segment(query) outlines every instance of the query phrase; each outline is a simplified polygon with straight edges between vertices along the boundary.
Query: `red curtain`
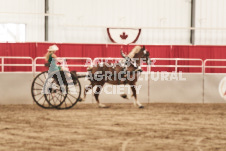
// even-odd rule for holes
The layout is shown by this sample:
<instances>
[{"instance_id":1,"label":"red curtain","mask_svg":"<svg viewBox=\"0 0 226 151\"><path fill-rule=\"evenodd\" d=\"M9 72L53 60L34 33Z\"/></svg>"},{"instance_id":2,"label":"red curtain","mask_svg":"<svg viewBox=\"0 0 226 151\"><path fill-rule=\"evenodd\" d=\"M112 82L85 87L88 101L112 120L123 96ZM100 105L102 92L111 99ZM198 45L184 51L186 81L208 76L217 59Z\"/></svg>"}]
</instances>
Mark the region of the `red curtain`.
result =
<instances>
[{"instance_id":1,"label":"red curtain","mask_svg":"<svg viewBox=\"0 0 226 151\"><path fill-rule=\"evenodd\" d=\"M226 59L226 46L173 46L174 58L193 58L202 59L203 61L207 59ZM207 71L205 72L213 72L222 73L222 72L226 73L226 69L214 68L210 68L205 70ZM226 66L226 62L218 62L214 61L216 62L207 62L206 66L207 65L216 66ZM190 62L188 61L183 64L196 65L200 63L190 61ZM185 71L187 71L191 72L200 71L200 69L190 68Z\"/></svg>"},{"instance_id":2,"label":"red curtain","mask_svg":"<svg viewBox=\"0 0 226 151\"><path fill-rule=\"evenodd\" d=\"M145 45L146 49L150 52L150 57L153 58L198 58L203 60L208 59L226 59L226 46L180 46L161 46ZM56 54L57 56L62 57L87 57L91 58L102 57L121 57L120 53L120 49L123 49L124 52L128 54L130 50L135 46L131 45L122 45L100 44L71 44L63 43L65 44L56 43L60 50ZM26 56L34 58L39 57L43 57L47 51L48 47L55 43L0 43L0 56ZM30 70L30 67L6 67L6 71L16 71L21 70L26 71ZM176 63L173 61L157 61L154 65L172 65ZM152 70L155 71L174 71L174 68L167 68L165 67L161 68L153 67ZM200 71L200 69L190 68L179 68L179 71L193 72ZM5 63L30 63L26 60L12 60L8 59ZM198 62L184 61L180 61L178 65L193 65L198 64ZM226 72L225 69L208 69L205 71L212 72ZM226 65L226 62L210 62L206 65ZM76 70L81 71L85 71L84 68L76 68ZM47 69L41 68L42 71Z\"/></svg>"},{"instance_id":3,"label":"red curtain","mask_svg":"<svg viewBox=\"0 0 226 151\"><path fill-rule=\"evenodd\" d=\"M36 43L0 43L0 56L5 56L5 57L9 56L22 57L34 57L35 55L34 53L36 49L35 44ZM4 71L31 71L32 69L32 67L20 66L5 66L4 69ZM31 60L23 59L4 59L4 64L31 64ZM1 71L2 69L2 68L0 69ZM1 61L2 63L2 60Z\"/></svg>"}]
</instances>

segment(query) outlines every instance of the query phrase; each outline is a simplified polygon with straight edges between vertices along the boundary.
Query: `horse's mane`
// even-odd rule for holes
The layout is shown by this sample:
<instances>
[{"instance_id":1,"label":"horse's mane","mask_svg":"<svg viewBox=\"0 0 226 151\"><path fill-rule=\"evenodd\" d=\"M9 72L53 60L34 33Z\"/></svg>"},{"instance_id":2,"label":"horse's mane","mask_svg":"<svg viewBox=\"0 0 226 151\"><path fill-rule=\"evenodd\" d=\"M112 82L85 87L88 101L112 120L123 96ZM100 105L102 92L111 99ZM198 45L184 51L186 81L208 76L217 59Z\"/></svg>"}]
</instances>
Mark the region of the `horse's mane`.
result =
<instances>
[{"instance_id":1,"label":"horse's mane","mask_svg":"<svg viewBox=\"0 0 226 151\"><path fill-rule=\"evenodd\" d=\"M141 49L141 46L135 46L128 55L128 57L133 58L137 52L138 53Z\"/></svg>"}]
</instances>

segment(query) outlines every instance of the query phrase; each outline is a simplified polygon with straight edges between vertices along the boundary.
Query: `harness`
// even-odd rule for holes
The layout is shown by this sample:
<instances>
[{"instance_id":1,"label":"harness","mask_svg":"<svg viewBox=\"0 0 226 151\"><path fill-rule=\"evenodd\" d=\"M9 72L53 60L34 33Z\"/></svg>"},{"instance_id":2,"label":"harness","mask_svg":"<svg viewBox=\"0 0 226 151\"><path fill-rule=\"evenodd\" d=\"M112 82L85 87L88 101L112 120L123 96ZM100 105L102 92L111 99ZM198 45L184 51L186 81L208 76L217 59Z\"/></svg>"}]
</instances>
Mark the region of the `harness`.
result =
<instances>
[{"instance_id":1,"label":"harness","mask_svg":"<svg viewBox=\"0 0 226 151\"><path fill-rule=\"evenodd\" d=\"M137 72L142 72L142 68L141 70L140 66L137 66L136 62L132 59L128 57L126 57L126 58L122 60L116 64L110 64L110 65L113 70L113 72L112 70L114 76L113 76L116 81L117 79L117 83L120 84L123 80L123 84L126 84L128 82L129 78L128 78L131 74L131 72L133 73L132 74L139 73ZM96 72L94 73L96 74L91 73L91 70L88 71L88 79L91 81L95 80L93 79L98 79L98 77L100 77L104 78L106 77L102 77L106 74L105 71L106 71L103 63L100 63ZM118 74L116 71L116 67L118 64L121 68L122 66L122 70L120 70ZM128 67L129 67L132 66L136 69L134 71L129 71L128 72ZM108 82L108 79L107 80Z\"/></svg>"},{"instance_id":2,"label":"harness","mask_svg":"<svg viewBox=\"0 0 226 151\"><path fill-rule=\"evenodd\" d=\"M132 71L134 75L136 72L142 72L142 70L139 65L138 67L136 63L133 59L129 58L131 57L126 56L125 58L125 62L120 62L120 66L123 67L122 73L123 71L122 77L127 79L124 80L124 83L125 85L128 80L129 72L131 71L128 71L128 67L132 65L135 69L135 71ZM123 80L118 78L118 84L120 84L120 81Z\"/></svg>"}]
</instances>

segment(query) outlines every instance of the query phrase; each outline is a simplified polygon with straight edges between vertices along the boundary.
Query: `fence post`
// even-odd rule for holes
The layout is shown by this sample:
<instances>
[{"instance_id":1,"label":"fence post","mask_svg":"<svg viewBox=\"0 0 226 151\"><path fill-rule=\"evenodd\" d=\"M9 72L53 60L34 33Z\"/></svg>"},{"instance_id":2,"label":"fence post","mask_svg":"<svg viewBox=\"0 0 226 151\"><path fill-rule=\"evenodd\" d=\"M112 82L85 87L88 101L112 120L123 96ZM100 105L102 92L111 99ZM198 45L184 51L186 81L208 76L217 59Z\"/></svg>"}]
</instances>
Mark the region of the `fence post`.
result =
<instances>
[{"instance_id":1,"label":"fence post","mask_svg":"<svg viewBox=\"0 0 226 151\"><path fill-rule=\"evenodd\" d=\"M2 72L4 72L4 57L2 57Z\"/></svg>"}]
</instances>

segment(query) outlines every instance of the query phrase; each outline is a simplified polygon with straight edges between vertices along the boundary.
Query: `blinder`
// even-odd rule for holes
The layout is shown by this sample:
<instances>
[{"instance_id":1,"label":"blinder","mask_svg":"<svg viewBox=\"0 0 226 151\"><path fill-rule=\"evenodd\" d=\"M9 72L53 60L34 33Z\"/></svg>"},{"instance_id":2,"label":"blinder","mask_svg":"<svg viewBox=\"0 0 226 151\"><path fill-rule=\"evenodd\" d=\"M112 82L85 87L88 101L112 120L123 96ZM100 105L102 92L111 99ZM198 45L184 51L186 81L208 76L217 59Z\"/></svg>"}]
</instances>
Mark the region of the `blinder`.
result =
<instances>
[{"instance_id":1,"label":"blinder","mask_svg":"<svg viewBox=\"0 0 226 151\"><path fill-rule=\"evenodd\" d=\"M150 54L149 51L148 51L144 49L143 51L144 55L144 56L147 60L147 64L150 65L151 64L150 57L149 59Z\"/></svg>"}]
</instances>

